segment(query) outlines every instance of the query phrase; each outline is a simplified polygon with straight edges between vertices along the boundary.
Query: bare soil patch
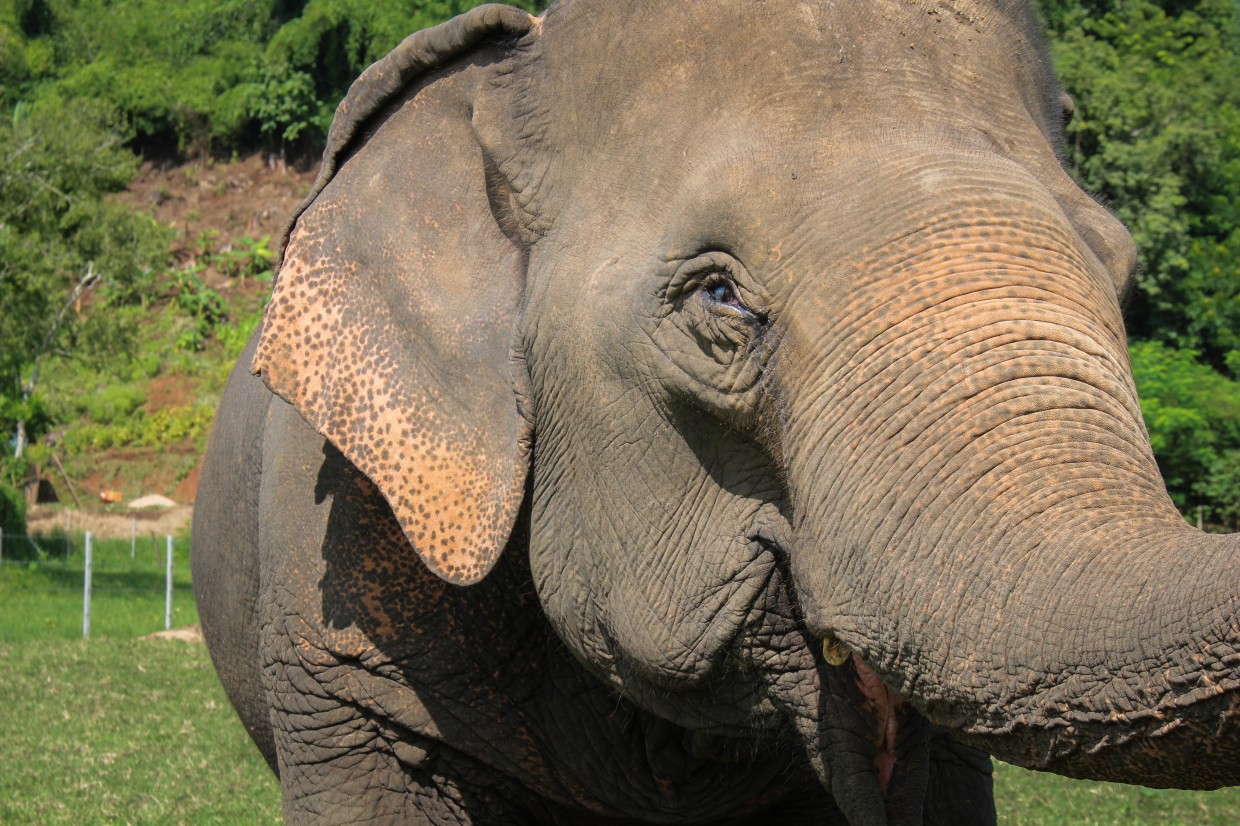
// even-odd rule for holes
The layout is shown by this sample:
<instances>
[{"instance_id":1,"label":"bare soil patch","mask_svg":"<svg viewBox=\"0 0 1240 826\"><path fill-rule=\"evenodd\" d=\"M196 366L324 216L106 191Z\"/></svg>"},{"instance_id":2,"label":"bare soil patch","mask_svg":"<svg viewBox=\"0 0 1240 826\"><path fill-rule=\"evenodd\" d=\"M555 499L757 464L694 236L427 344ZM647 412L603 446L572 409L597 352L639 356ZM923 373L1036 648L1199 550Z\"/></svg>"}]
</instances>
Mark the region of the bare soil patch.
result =
<instances>
[{"instance_id":1,"label":"bare soil patch","mask_svg":"<svg viewBox=\"0 0 1240 826\"><path fill-rule=\"evenodd\" d=\"M123 503L153 493L165 495L182 504L193 504L196 492L202 451L193 440L185 440L177 443L155 446L134 446L113 448L66 460L65 465L84 510L94 510L99 506L99 493L104 490L120 491ZM65 505L74 504L62 477L53 469L47 467L44 471L55 491L59 502Z\"/></svg>"},{"instance_id":2,"label":"bare soil patch","mask_svg":"<svg viewBox=\"0 0 1240 826\"><path fill-rule=\"evenodd\" d=\"M311 189L318 167L300 168L270 161L259 153L230 162L201 159L177 166L148 161L118 200L130 207L150 214L159 222L179 230L172 246L176 267L182 268L200 263L208 264L200 273L206 284L226 296L233 312L244 313L258 307L272 285L253 277L235 277L217 270L214 264L226 250L270 236L266 247L275 255L288 219ZM31 532L63 530L67 518L75 531L90 530L99 537L127 538L136 518L140 535L174 533L188 525L199 478L200 448L193 440L178 443L105 449L84 455L63 457L65 471L82 506L77 507L61 472L50 466L39 469L60 506L34 506L27 517ZM218 397L217 378L211 373L188 375L168 371L154 377L146 386L145 413L192 405ZM122 503L150 493L166 495L182 505L169 511L129 512ZM106 506L99 500L101 491L120 492L122 504ZM174 295L152 296L156 304Z\"/></svg>"},{"instance_id":3,"label":"bare soil patch","mask_svg":"<svg viewBox=\"0 0 1240 826\"><path fill-rule=\"evenodd\" d=\"M124 200L136 208L151 213L159 221L181 228L189 238L205 230L216 230L223 239L243 234L279 234L293 211L309 191L317 171L317 165L306 169L270 163L259 153L231 162L219 162L209 159L173 166L147 161L127 188Z\"/></svg>"},{"instance_id":4,"label":"bare soil patch","mask_svg":"<svg viewBox=\"0 0 1240 826\"><path fill-rule=\"evenodd\" d=\"M189 263L208 249L219 250L246 236L256 240L270 235L270 249L275 253L288 220L310 190L317 172L317 164L305 169L270 162L260 153L245 158L225 163L207 159L173 167L151 162L146 162L121 198L134 208L150 213L160 222L178 228L180 236L175 246L175 253L180 263ZM269 285L257 285L250 281L236 281L209 268L203 278L215 289L245 289L265 291Z\"/></svg>"},{"instance_id":5,"label":"bare soil patch","mask_svg":"<svg viewBox=\"0 0 1240 826\"><path fill-rule=\"evenodd\" d=\"M176 640L188 643L199 644L205 643L200 624L166 630L153 633L144 638L152 640Z\"/></svg>"},{"instance_id":6,"label":"bare soil patch","mask_svg":"<svg viewBox=\"0 0 1240 826\"><path fill-rule=\"evenodd\" d=\"M136 531L139 536L155 535L160 536L176 534L189 526L194 509L186 504L164 510L154 511L119 511L113 512L82 510L68 508L35 506L27 514L28 531L33 534L49 534L59 530L63 531L68 523L74 531L90 531L97 537L107 539L128 539L136 521Z\"/></svg>"},{"instance_id":7,"label":"bare soil patch","mask_svg":"<svg viewBox=\"0 0 1240 826\"><path fill-rule=\"evenodd\" d=\"M147 413L153 413L164 408L189 406L197 401L197 383L193 378L177 373L169 373L156 376L146 386L146 401L143 406Z\"/></svg>"}]
</instances>

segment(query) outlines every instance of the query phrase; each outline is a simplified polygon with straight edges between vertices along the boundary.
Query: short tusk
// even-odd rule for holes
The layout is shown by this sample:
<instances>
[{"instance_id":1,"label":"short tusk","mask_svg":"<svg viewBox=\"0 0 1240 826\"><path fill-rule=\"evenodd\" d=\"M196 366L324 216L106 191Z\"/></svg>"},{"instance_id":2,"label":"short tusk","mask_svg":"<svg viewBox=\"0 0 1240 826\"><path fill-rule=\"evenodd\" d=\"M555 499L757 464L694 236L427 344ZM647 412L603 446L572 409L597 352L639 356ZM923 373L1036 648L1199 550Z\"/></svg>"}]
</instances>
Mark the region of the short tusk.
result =
<instances>
[{"instance_id":1,"label":"short tusk","mask_svg":"<svg viewBox=\"0 0 1240 826\"><path fill-rule=\"evenodd\" d=\"M842 665L850 659L851 653L842 641L829 632L823 637L822 644L822 650L825 661L830 665L837 667Z\"/></svg>"}]
</instances>

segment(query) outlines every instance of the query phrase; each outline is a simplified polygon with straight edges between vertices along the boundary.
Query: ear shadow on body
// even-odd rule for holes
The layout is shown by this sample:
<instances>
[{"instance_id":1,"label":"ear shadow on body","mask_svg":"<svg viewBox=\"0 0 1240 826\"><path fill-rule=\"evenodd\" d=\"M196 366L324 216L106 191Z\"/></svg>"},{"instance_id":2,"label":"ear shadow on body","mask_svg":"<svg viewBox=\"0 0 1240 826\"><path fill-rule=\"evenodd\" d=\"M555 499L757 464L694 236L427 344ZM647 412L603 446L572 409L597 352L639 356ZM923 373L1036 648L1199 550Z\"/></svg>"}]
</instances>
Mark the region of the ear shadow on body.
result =
<instances>
[{"instance_id":1,"label":"ear shadow on body","mask_svg":"<svg viewBox=\"0 0 1240 826\"><path fill-rule=\"evenodd\" d=\"M485 580L472 586L454 586L432 573L418 556L379 489L326 440L314 492L316 504L330 503L321 551L323 573L318 586L324 629L339 660L362 676L372 695L384 707L382 716L359 702L368 724L379 728L384 739L400 746L395 752L412 784L429 783L443 759L463 778L479 778L478 784L454 787L466 809L492 813L535 810L541 805L528 788L555 789L535 732L546 730L543 710L537 701L551 677L546 674L549 630L539 610L523 552L505 554ZM524 545L528 529L528 509L522 510L510 544Z\"/></svg>"}]
</instances>

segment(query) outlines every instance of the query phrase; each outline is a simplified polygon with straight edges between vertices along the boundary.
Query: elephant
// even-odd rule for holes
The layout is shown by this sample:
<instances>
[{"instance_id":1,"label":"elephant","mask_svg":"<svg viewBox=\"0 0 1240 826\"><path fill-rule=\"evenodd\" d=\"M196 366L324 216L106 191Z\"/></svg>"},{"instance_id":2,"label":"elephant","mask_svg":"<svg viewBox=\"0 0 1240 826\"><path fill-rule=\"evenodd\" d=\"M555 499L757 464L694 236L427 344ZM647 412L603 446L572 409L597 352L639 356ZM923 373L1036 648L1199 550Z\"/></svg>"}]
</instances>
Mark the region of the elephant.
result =
<instances>
[{"instance_id":1,"label":"elephant","mask_svg":"<svg viewBox=\"0 0 1240 826\"><path fill-rule=\"evenodd\" d=\"M335 113L317 182L290 226L265 319L228 381L204 460L193 527L193 583L209 650L232 704L279 779L287 822L470 824L995 823L990 757L1075 777L1190 789L1240 783L1240 542L1191 528L1166 494L1143 422L1128 359L1122 308L1137 262L1130 233L1064 171L1061 148L1071 103L1054 78L1035 11L1018 0L559 0L540 15L488 4L412 36L360 75Z\"/></svg>"}]
</instances>

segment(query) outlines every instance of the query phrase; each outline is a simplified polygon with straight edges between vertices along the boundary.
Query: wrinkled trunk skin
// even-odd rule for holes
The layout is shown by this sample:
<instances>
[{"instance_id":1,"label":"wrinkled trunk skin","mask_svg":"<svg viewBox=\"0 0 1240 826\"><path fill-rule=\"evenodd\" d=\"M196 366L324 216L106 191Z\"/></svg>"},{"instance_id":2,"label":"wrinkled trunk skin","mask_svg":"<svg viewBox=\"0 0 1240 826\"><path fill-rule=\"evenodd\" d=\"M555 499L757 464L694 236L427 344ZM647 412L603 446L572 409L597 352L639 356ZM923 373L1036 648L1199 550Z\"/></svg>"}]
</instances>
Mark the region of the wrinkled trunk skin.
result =
<instances>
[{"instance_id":1,"label":"wrinkled trunk skin","mask_svg":"<svg viewBox=\"0 0 1240 826\"><path fill-rule=\"evenodd\" d=\"M787 329L782 364L784 434L796 533L791 563L808 628L817 635L834 635L931 722L1009 762L1075 776L1191 789L1240 784L1240 544L1234 536L1207 536L1187 526L1168 498L1154 462L1135 395L1113 279L1042 190L1017 177L988 181L985 202L951 192L936 193L941 208L913 234L865 249L846 268L858 282L842 305L828 289L804 289Z\"/></svg>"}]
</instances>

